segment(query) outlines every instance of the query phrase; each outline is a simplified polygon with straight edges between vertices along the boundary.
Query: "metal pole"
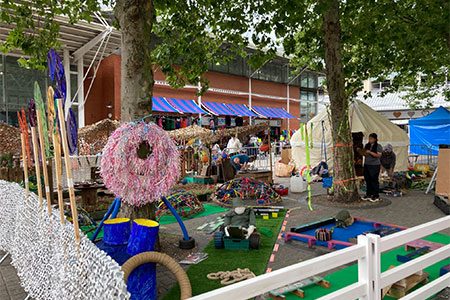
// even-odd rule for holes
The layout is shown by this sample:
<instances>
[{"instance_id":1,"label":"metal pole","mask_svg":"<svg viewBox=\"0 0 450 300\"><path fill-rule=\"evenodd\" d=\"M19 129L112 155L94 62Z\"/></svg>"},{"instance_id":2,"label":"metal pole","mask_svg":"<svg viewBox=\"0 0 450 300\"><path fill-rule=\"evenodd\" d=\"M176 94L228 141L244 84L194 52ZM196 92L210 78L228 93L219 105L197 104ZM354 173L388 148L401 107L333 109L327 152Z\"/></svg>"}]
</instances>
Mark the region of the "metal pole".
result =
<instances>
[{"instance_id":1,"label":"metal pole","mask_svg":"<svg viewBox=\"0 0 450 300\"><path fill-rule=\"evenodd\" d=\"M287 85L287 112L290 113L290 82L288 82ZM290 127L290 120L288 117L287 122L287 127L288 135L289 137ZM289 65L287 65L287 79L289 79Z\"/></svg>"},{"instance_id":2,"label":"metal pole","mask_svg":"<svg viewBox=\"0 0 450 300\"><path fill-rule=\"evenodd\" d=\"M70 57L69 52L67 48L64 48L63 53L63 63L65 72L66 88L66 99L64 99L65 103L64 107L65 115L66 116L68 116L68 112L70 107L71 97L71 91L70 70Z\"/></svg>"},{"instance_id":3,"label":"metal pole","mask_svg":"<svg viewBox=\"0 0 450 300\"><path fill-rule=\"evenodd\" d=\"M4 262L3 261L9 256L9 253L6 253L0 260L0 264Z\"/></svg>"},{"instance_id":4,"label":"metal pole","mask_svg":"<svg viewBox=\"0 0 450 300\"><path fill-rule=\"evenodd\" d=\"M198 99L198 104L201 109L202 101L202 96L199 94ZM200 112L199 117L199 124L197 125L202 126L202 115ZM201 84L199 80L197 87L199 93L202 90L201 89Z\"/></svg>"},{"instance_id":5,"label":"metal pole","mask_svg":"<svg viewBox=\"0 0 450 300\"><path fill-rule=\"evenodd\" d=\"M252 74L249 78L249 98L248 103L250 111L252 108L252 82L251 78ZM252 125L252 118L250 115L249 120L249 124Z\"/></svg>"},{"instance_id":6,"label":"metal pole","mask_svg":"<svg viewBox=\"0 0 450 300\"><path fill-rule=\"evenodd\" d=\"M85 126L85 122L84 103L84 79L83 81L84 75L84 60L82 55L78 60L77 65L77 83L79 90L77 97L78 95L78 127L81 128Z\"/></svg>"}]
</instances>

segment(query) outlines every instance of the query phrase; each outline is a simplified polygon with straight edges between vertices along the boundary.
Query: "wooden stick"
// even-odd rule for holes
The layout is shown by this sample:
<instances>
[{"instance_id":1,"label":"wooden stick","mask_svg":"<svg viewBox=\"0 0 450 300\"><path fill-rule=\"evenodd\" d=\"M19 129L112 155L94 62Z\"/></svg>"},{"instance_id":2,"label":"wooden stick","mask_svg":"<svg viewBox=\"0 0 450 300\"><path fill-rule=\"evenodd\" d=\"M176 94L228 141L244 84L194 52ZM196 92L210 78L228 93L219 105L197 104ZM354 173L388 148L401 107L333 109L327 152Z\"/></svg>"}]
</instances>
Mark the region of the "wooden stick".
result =
<instances>
[{"instance_id":1,"label":"wooden stick","mask_svg":"<svg viewBox=\"0 0 450 300\"><path fill-rule=\"evenodd\" d=\"M50 217L52 213L51 198L49 183L47 164L47 159L45 151L45 143L44 138L43 125L41 122L41 117L40 112L37 108L36 112L37 116L38 131L40 144L40 148L42 164L44 179L45 192L47 204L47 209Z\"/></svg>"},{"instance_id":2,"label":"wooden stick","mask_svg":"<svg viewBox=\"0 0 450 300\"><path fill-rule=\"evenodd\" d=\"M21 141L22 155L24 174L24 180L26 192L26 199L28 199L29 193L29 184L28 165L28 159L26 151L26 145L25 136L22 132L21 134Z\"/></svg>"},{"instance_id":3,"label":"wooden stick","mask_svg":"<svg viewBox=\"0 0 450 300\"><path fill-rule=\"evenodd\" d=\"M52 132L52 137L54 148L55 167L56 177L57 188L58 198L58 203L60 214L60 220L61 224L65 224L64 207L63 195L62 178L61 152L61 148L59 135L57 129L58 128L55 128L53 134Z\"/></svg>"},{"instance_id":4,"label":"wooden stick","mask_svg":"<svg viewBox=\"0 0 450 300\"><path fill-rule=\"evenodd\" d=\"M61 139L63 147L64 155L65 167L69 192L70 203L73 222L75 234L75 239L78 245L80 242L80 236L78 220L78 215L77 211L75 195L73 179L68 146L66 128L65 124L64 111L62 105L62 99L57 99L56 102L57 102L59 122L60 127L61 131Z\"/></svg>"},{"instance_id":5,"label":"wooden stick","mask_svg":"<svg viewBox=\"0 0 450 300\"><path fill-rule=\"evenodd\" d=\"M33 151L35 164L36 178L38 193L39 204L39 208L42 209L43 201L42 189L41 184L41 178L39 158L38 149L38 143L36 129L35 127L31 127L32 141L33 147Z\"/></svg>"}]
</instances>

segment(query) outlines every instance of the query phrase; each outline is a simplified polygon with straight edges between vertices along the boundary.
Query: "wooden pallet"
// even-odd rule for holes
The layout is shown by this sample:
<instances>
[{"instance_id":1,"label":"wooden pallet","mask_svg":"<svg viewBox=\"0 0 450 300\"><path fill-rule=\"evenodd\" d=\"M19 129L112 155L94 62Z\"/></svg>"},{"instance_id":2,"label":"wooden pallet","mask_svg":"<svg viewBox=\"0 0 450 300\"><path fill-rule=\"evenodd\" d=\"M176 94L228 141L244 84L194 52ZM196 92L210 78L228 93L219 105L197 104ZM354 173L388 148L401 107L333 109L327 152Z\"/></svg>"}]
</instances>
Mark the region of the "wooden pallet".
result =
<instances>
[{"instance_id":1,"label":"wooden pallet","mask_svg":"<svg viewBox=\"0 0 450 300\"><path fill-rule=\"evenodd\" d=\"M410 242L405 245L405 249L406 251L413 250L417 250L424 247L428 247L429 249L429 251L433 251L445 245L441 244L424 240L415 240Z\"/></svg>"},{"instance_id":2,"label":"wooden pallet","mask_svg":"<svg viewBox=\"0 0 450 300\"><path fill-rule=\"evenodd\" d=\"M387 293L387 295L398 299L403 297L412 289L419 284L426 284L428 281L429 274L425 272L419 272L417 273L409 276L393 284L392 286Z\"/></svg>"},{"instance_id":3,"label":"wooden pallet","mask_svg":"<svg viewBox=\"0 0 450 300\"><path fill-rule=\"evenodd\" d=\"M305 293L302 289L313 285L317 285L321 286L325 288L330 288L330 283L319 276L314 276L293 284L288 285L284 287L273 290L269 293L270 299L279 300L286 298L285 294L291 293L301 298L305 298Z\"/></svg>"}]
</instances>

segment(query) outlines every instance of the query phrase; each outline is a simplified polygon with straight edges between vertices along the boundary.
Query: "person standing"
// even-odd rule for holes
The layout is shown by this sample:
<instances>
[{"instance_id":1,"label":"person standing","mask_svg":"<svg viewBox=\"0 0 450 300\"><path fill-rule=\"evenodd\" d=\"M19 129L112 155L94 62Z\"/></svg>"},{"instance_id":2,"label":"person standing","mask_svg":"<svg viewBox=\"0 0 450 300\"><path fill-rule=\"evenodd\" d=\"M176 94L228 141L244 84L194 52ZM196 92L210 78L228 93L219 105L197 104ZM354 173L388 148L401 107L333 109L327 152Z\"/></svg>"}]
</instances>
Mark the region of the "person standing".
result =
<instances>
[{"instance_id":1,"label":"person standing","mask_svg":"<svg viewBox=\"0 0 450 300\"><path fill-rule=\"evenodd\" d=\"M365 158L364 165L364 177L366 184L366 194L363 198L363 200L368 200L374 202L379 201L379 178L381 163L380 158L382 154L383 148L378 142L378 138L376 133L371 133L369 136L369 142L365 145L364 154Z\"/></svg>"},{"instance_id":2,"label":"person standing","mask_svg":"<svg viewBox=\"0 0 450 300\"><path fill-rule=\"evenodd\" d=\"M387 144L385 148L383 150L382 155L380 159L382 168L382 172L386 171L388 175L391 180L393 179L394 170L396 162L396 155L393 150L393 146L391 144Z\"/></svg>"}]
</instances>

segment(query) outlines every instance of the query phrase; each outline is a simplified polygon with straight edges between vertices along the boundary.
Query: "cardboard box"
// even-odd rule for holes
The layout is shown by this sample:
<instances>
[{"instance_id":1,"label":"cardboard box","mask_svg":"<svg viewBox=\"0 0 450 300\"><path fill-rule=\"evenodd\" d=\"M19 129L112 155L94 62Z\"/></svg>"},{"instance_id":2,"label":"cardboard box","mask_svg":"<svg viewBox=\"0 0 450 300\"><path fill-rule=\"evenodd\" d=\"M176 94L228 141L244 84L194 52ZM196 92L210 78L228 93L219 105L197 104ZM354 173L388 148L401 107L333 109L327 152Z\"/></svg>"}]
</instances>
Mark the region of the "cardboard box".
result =
<instances>
[{"instance_id":1,"label":"cardboard box","mask_svg":"<svg viewBox=\"0 0 450 300\"><path fill-rule=\"evenodd\" d=\"M291 152L291 148L282 148L281 151L281 158L280 162L288 165L291 160L292 156Z\"/></svg>"},{"instance_id":2,"label":"cardboard box","mask_svg":"<svg viewBox=\"0 0 450 300\"><path fill-rule=\"evenodd\" d=\"M450 196L450 148L440 148L438 156L438 167L436 179L436 185L435 194L443 196L448 197Z\"/></svg>"}]
</instances>

